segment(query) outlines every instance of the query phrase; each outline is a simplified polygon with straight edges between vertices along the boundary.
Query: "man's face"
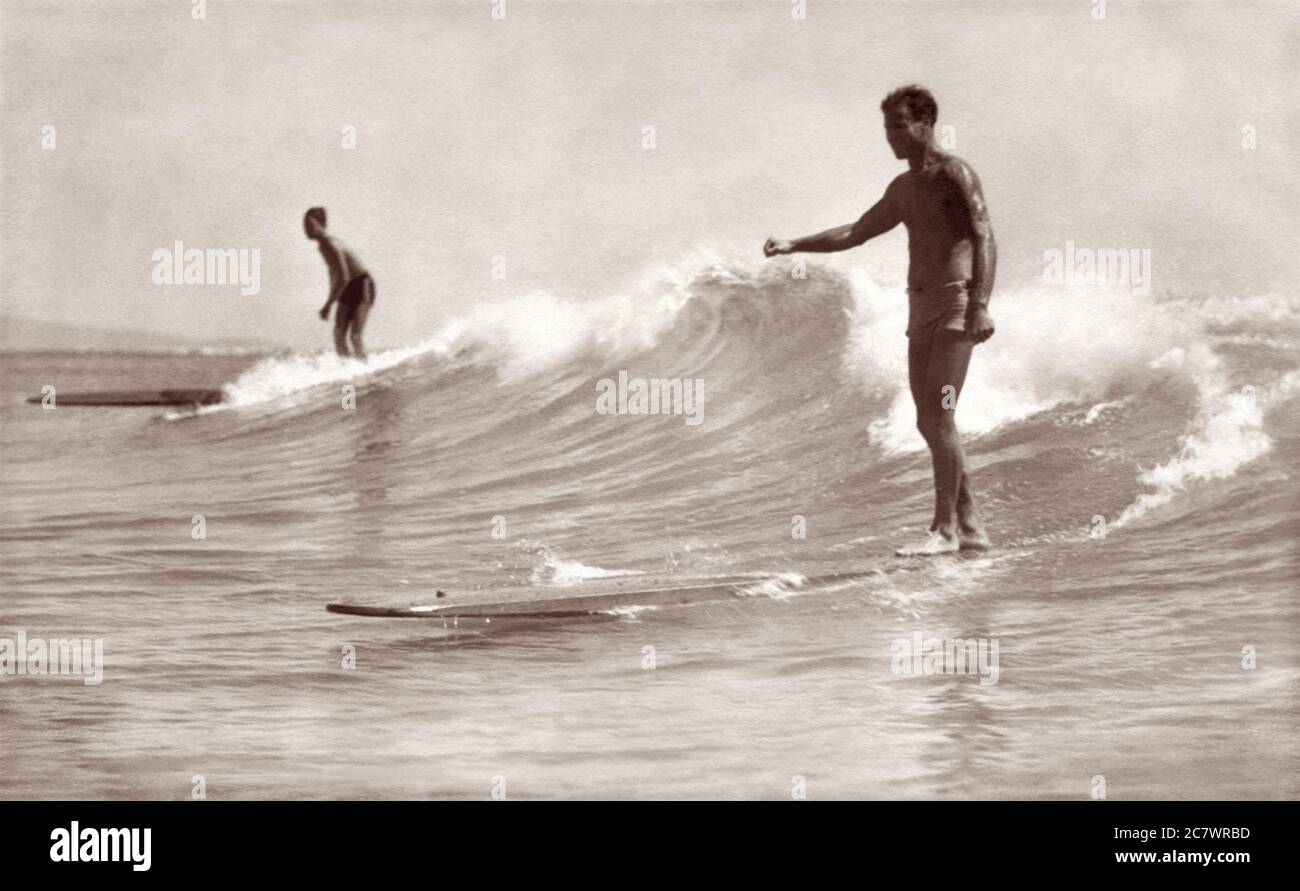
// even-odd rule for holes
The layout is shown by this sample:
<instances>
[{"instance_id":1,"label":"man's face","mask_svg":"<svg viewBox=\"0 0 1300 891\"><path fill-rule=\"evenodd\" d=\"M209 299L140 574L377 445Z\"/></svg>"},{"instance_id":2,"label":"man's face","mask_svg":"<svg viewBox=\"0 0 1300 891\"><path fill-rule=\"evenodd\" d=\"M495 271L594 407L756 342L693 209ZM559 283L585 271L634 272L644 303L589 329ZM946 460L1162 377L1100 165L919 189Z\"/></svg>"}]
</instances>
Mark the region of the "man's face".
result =
<instances>
[{"instance_id":1,"label":"man's face","mask_svg":"<svg viewBox=\"0 0 1300 891\"><path fill-rule=\"evenodd\" d=\"M930 141L931 125L915 119L911 115L910 110L905 104L898 104L884 114L884 122L886 138L896 157L900 159L911 157L923 149Z\"/></svg>"},{"instance_id":2,"label":"man's face","mask_svg":"<svg viewBox=\"0 0 1300 891\"><path fill-rule=\"evenodd\" d=\"M318 221L312 217L307 217L304 221L304 227L307 239L314 239L318 237L321 231Z\"/></svg>"}]
</instances>

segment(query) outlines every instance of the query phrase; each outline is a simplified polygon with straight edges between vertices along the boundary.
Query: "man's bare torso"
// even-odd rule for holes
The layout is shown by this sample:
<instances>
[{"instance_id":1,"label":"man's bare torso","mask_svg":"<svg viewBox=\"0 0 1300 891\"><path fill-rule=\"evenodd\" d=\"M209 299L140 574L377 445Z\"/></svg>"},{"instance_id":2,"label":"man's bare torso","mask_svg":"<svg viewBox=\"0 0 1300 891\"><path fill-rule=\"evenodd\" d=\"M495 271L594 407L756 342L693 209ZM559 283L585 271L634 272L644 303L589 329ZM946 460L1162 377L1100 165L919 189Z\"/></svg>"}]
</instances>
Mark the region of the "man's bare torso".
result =
<instances>
[{"instance_id":1,"label":"man's bare torso","mask_svg":"<svg viewBox=\"0 0 1300 891\"><path fill-rule=\"evenodd\" d=\"M962 161L945 155L934 163L903 173L892 182L887 194L908 231L909 253L908 287L915 289L925 289L970 279L972 271L972 232L970 227L971 209L967 207L962 188L956 177L962 175Z\"/></svg>"}]
</instances>

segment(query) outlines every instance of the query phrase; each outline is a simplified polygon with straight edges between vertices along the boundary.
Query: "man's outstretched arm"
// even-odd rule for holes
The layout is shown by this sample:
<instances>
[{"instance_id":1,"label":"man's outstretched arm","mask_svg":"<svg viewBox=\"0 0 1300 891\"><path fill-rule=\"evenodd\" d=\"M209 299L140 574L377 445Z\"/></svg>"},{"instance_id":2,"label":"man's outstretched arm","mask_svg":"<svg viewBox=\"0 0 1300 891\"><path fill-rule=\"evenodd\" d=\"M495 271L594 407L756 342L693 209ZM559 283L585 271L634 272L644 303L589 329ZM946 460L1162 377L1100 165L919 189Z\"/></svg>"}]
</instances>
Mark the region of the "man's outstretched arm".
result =
<instances>
[{"instance_id":1,"label":"man's outstretched arm","mask_svg":"<svg viewBox=\"0 0 1300 891\"><path fill-rule=\"evenodd\" d=\"M950 163L949 172L961 193L965 203L972 243L972 265L970 295L967 312L967 332L976 343L982 343L994 334L994 326L988 310L996 269L997 249L986 204L978 177L967 163L954 158Z\"/></svg>"},{"instance_id":2,"label":"man's outstretched arm","mask_svg":"<svg viewBox=\"0 0 1300 891\"><path fill-rule=\"evenodd\" d=\"M895 183L891 183L884 196L855 223L843 225L817 234L789 241L769 238L764 245L765 256L798 252L837 252L855 247L894 228L902 220L897 208Z\"/></svg>"}]
</instances>

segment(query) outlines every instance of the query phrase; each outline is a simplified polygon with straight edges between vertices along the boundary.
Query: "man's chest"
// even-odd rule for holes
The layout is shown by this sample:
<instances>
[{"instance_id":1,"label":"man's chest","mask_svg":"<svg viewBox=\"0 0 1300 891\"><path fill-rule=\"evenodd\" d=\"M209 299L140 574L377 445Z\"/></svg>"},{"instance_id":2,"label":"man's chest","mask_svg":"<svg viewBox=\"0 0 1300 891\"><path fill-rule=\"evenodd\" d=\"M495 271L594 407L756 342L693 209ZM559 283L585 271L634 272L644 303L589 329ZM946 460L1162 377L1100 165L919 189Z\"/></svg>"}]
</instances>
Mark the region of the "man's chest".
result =
<instances>
[{"instance_id":1,"label":"man's chest","mask_svg":"<svg viewBox=\"0 0 1300 891\"><path fill-rule=\"evenodd\" d=\"M909 175L900 194L900 214L907 227L959 226L966 211L964 199L956 185L948 176L940 172L930 175L914 173Z\"/></svg>"}]
</instances>

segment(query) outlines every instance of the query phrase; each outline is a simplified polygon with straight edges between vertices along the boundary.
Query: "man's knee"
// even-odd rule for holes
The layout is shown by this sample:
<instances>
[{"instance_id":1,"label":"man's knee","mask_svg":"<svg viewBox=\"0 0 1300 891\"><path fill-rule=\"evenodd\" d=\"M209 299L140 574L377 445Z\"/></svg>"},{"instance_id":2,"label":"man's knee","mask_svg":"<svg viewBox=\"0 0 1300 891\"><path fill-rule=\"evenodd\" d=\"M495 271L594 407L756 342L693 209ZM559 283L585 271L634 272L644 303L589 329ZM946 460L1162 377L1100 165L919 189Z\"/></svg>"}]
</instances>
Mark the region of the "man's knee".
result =
<instances>
[{"instance_id":1,"label":"man's knee","mask_svg":"<svg viewBox=\"0 0 1300 891\"><path fill-rule=\"evenodd\" d=\"M941 438L956 435L954 412L947 410L925 411L918 415L917 426L923 437L929 440L936 438Z\"/></svg>"}]
</instances>

